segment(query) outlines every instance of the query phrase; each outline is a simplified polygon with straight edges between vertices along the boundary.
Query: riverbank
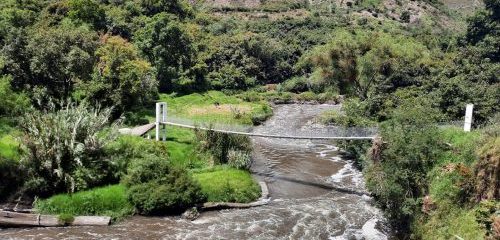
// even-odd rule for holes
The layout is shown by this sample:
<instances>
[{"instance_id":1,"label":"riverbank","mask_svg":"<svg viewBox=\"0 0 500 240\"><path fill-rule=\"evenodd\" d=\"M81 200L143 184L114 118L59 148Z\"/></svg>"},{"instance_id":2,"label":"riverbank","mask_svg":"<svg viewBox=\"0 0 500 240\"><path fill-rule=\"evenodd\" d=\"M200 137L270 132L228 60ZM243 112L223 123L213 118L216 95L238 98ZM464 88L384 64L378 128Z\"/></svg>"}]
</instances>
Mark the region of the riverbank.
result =
<instances>
[{"instance_id":1,"label":"riverbank","mask_svg":"<svg viewBox=\"0 0 500 240\"><path fill-rule=\"evenodd\" d=\"M199 144L204 141L211 141L215 139L201 139L194 131L175 127L167 127L168 137L166 142L160 142L129 136L121 136L105 148L106 161L116 162L112 172L121 184L116 181L111 181L109 186L93 188L71 194L61 194L46 198L40 198L33 204L37 212L43 214L67 215L71 216L84 215L102 215L111 216L114 222L119 221L138 212L133 203L135 195L130 192L135 185L127 185L123 183L123 178L128 176L131 171L142 171L142 164L148 164L151 160L167 163L169 170L185 172L188 182L192 182L196 186L193 190L199 193L200 199L210 202L248 203L256 200L260 197L261 190L258 184L245 168L245 165L232 166L227 155L214 155L214 148L220 148L239 149L238 144L243 144L246 140L242 139L218 146L203 147ZM161 95L159 101L167 102L169 114L177 116L205 122L245 125L252 124L258 119L266 119L273 112L265 101L250 102L244 101L236 97L226 95L220 92L211 91L201 94L197 93L178 97L174 95ZM128 115L125 122L129 124L133 124L141 121L152 121L154 112L153 105ZM180 209L190 206L183 204L183 200L179 200ZM170 194L164 193L162 197L167 198ZM9 151L1 151L8 153L12 152L9 144ZM177 214L180 212L174 211L170 214ZM158 202L152 204L162 204Z\"/></svg>"},{"instance_id":2,"label":"riverbank","mask_svg":"<svg viewBox=\"0 0 500 240\"><path fill-rule=\"evenodd\" d=\"M364 238L387 239L388 234L382 213L372 205L370 197L338 191L323 186L342 186L348 188L363 189L363 179L361 173L352 167L352 162L342 159L338 148L329 141L292 140L253 138L254 148L252 154L254 161L250 170L258 180L266 182L269 188L270 200L265 205L254 208L232 209L204 212L194 221L183 219L177 216L157 217L145 217L137 215L107 227L64 228L12 229L0 231L0 238L14 236L19 233L28 238L35 236L49 238L56 238L61 234L68 238L100 239L105 238L123 239L138 238L158 239L167 236L174 238L190 238L267 239L282 239L295 238L299 239L330 238ZM275 114L265 124L255 128L254 131L262 133L276 131L287 132L299 129L309 129L315 126L312 119L321 112L336 107L332 105L294 105L276 105Z\"/></svg>"}]
</instances>

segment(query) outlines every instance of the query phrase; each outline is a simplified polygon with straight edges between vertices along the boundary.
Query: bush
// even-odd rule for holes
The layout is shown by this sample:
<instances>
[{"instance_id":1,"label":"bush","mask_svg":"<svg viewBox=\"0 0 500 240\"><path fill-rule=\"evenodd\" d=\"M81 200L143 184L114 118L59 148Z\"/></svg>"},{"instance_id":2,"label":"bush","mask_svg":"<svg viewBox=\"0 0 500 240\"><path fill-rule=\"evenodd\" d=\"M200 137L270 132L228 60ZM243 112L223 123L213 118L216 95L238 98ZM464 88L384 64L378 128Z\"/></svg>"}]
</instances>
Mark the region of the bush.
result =
<instances>
[{"instance_id":1,"label":"bush","mask_svg":"<svg viewBox=\"0 0 500 240\"><path fill-rule=\"evenodd\" d=\"M281 84L281 90L288 92L299 93L304 92L309 90L309 85L308 87L307 79L303 77L295 77L291 79L286 81Z\"/></svg>"},{"instance_id":2,"label":"bush","mask_svg":"<svg viewBox=\"0 0 500 240\"><path fill-rule=\"evenodd\" d=\"M192 180L185 170L171 167L168 161L157 157L151 156L132 163L126 176L124 182L128 188L127 193L127 198L135 207L140 214L149 215L158 215L178 213L196 204L204 201L205 197L202 193L198 184Z\"/></svg>"},{"instance_id":3,"label":"bush","mask_svg":"<svg viewBox=\"0 0 500 240\"><path fill-rule=\"evenodd\" d=\"M110 170L110 163L104 159L104 145L113 140L113 134L102 131L109 126L108 122L111 112L109 108L102 109L89 107L84 103L78 105L70 103L57 110L54 104L50 104L47 110L28 112L21 121L21 127L24 133L23 142L27 150L21 161L28 171L28 178L25 186L28 194L47 196L47 195L60 192L74 192L111 182Z\"/></svg>"},{"instance_id":4,"label":"bush","mask_svg":"<svg viewBox=\"0 0 500 240\"><path fill-rule=\"evenodd\" d=\"M252 160L250 155L248 152L231 150L228 153L228 165L235 168L240 169L249 169L252 163Z\"/></svg>"},{"instance_id":5,"label":"bush","mask_svg":"<svg viewBox=\"0 0 500 240\"><path fill-rule=\"evenodd\" d=\"M195 133L198 140L200 142L199 147L200 150L210 153L213 156L215 164L223 164L228 163L229 155L228 155L231 150L236 151L242 151L248 153L251 151L252 147L251 141L249 137L247 136L231 134L216 132L211 130L205 131L196 130Z\"/></svg>"},{"instance_id":6,"label":"bush","mask_svg":"<svg viewBox=\"0 0 500 240\"><path fill-rule=\"evenodd\" d=\"M252 115L251 118L253 125L260 125L270 117L273 115L273 111L271 107L269 105L265 104L266 105L262 105L262 107L252 111Z\"/></svg>"},{"instance_id":7,"label":"bush","mask_svg":"<svg viewBox=\"0 0 500 240\"><path fill-rule=\"evenodd\" d=\"M149 157L152 155L160 157L161 156L167 157L168 155L167 145L163 142L153 141L147 140L141 137L124 135L109 144L105 148L106 156L108 156L109 160L113 165L113 174L115 178L120 179L127 174L127 170L131 162L141 161L140 159Z\"/></svg>"},{"instance_id":8,"label":"bush","mask_svg":"<svg viewBox=\"0 0 500 240\"><path fill-rule=\"evenodd\" d=\"M57 214L61 216L96 215L110 216L114 219L121 218L133 214L133 208L127 200L126 195L126 188L122 185L112 185L109 186L97 188L72 194L61 194L53 196L47 199L40 199L35 202L35 207L41 214Z\"/></svg>"},{"instance_id":9,"label":"bush","mask_svg":"<svg viewBox=\"0 0 500 240\"><path fill-rule=\"evenodd\" d=\"M408 230L415 214L419 212L421 199L427 190L428 184L426 180L427 175L434 165L435 161L442 152L437 126L432 123L436 120L436 111L427 105L423 106L416 103L408 102L395 110L392 114L391 119L382 125L381 132L383 142L379 148L380 153L367 164L366 173L367 187L375 196L379 204L383 208L396 229L401 230Z\"/></svg>"},{"instance_id":10,"label":"bush","mask_svg":"<svg viewBox=\"0 0 500 240\"><path fill-rule=\"evenodd\" d=\"M344 102L342 106L342 111L335 110L326 112L320 116L320 121L325 124L329 124L346 127L362 127L373 126L378 123L366 116L368 111L366 102L359 101L358 99L349 99Z\"/></svg>"}]
</instances>

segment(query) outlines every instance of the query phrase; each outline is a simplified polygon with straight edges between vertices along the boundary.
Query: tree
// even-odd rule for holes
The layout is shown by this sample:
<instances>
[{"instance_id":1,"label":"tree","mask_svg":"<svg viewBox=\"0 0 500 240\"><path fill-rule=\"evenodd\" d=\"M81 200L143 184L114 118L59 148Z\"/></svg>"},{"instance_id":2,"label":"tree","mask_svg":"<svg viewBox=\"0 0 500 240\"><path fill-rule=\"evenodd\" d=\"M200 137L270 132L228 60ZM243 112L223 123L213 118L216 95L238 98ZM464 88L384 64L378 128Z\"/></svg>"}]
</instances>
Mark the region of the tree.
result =
<instances>
[{"instance_id":1,"label":"tree","mask_svg":"<svg viewBox=\"0 0 500 240\"><path fill-rule=\"evenodd\" d=\"M271 39L267 39L261 35L248 32L232 35L223 35L212 39L209 46L209 55L205 61L208 67L210 84L216 89L220 89L220 82L225 82L228 78L228 72L232 71L237 72L235 80L240 79L239 83L234 82L223 86L225 89L245 89L252 86L252 79L259 84L277 83L283 81L292 75L292 67L286 62L287 56L283 49L284 47L279 43ZM214 79L214 76L220 77L220 79Z\"/></svg>"},{"instance_id":2,"label":"tree","mask_svg":"<svg viewBox=\"0 0 500 240\"><path fill-rule=\"evenodd\" d=\"M303 57L297 65L297 68L307 72L311 72L309 80L312 84L314 89L325 89L325 87L333 87L339 89L341 94L355 95L363 100L381 94L394 92L398 88L414 85L418 83L416 76L426 74L425 70L430 54L426 47L410 38L392 35L379 32L358 32L352 33L345 31L337 31L333 40L326 44L315 49Z\"/></svg>"},{"instance_id":3,"label":"tree","mask_svg":"<svg viewBox=\"0 0 500 240\"><path fill-rule=\"evenodd\" d=\"M22 93L17 93L12 90L10 85L11 79L9 76L1 76L0 79L0 116L7 115L13 116L21 113L30 105L30 101L26 95Z\"/></svg>"},{"instance_id":4,"label":"tree","mask_svg":"<svg viewBox=\"0 0 500 240\"><path fill-rule=\"evenodd\" d=\"M500 82L499 78L500 66L500 2L497 0L485 0L485 9L479 11L468 21L469 25L458 54L452 60L452 64L443 69L428 88L435 90L438 96L438 100L443 111L453 118L457 119L463 117L463 111L466 104L471 103L475 104L474 117L476 125L484 123L487 119L500 110Z\"/></svg>"},{"instance_id":5,"label":"tree","mask_svg":"<svg viewBox=\"0 0 500 240\"><path fill-rule=\"evenodd\" d=\"M79 21L90 24L92 26L96 29L102 29L106 26L105 17L105 12L97 2L93 0L69 0L68 3L69 8L68 17L76 21Z\"/></svg>"},{"instance_id":6,"label":"tree","mask_svg":"<svg viewBox=\"0 0 500 240\"><path fill-rule=\"evenodd\" d=\"M13 77L12 85L16 89L27 89L42 88L46 89L48 94L57 98L65 98L69 96L73 90L74 84L82 80L90 78L95 61L94 52L98 45L98 39L96 33L84 27L76 27L69 24L55 27L43 27L26 30L18 29L7 39L2 51L5 61L4 71Z\"/></svg>"},{"instance_id":7,"label":"tree","mask_svg":"<svg viewBox=\"0 0 500 240\"><path fill-rule=\"evenodd\" d=\"M151 16L160 13L164 12L174 14L180 17L180 18L184 18L192 15L193 14L190 4L183 0L140 0L140 4L143 9L145 15Z\"/></svg>"},{"instance_id":8,"label":"tree","mask_svg":"<svg viewBox=\"0 0 500 240\"><path fill-rule=\"evenodd\" d=\"M193 64L194 54L194 49L192 45L192 40L184 29L182 23L179 22L175 16L163 13L160 13L150 18L145 27L136 32L134 40L139 48L149 61L155 66L157 74L156 77L159 81L160 91L170 91L175 89L180 80L188 74L187 72Z\"/></svg>"},{"instance_id":9,"label":"tree","mask_svg":"<svg viewBox=\"0 0 500 240\"><path fill-rule=\"evenodd\" d=\"M98 101L107 106L115 106L117 111L120 113L131 108L131 107L143 104L153 100L157 94L157 81L155 78L153 69L148 62L140 58L136 47L119 36L103 37L103 45L97 49L96 54L98 61L94 69L92 80L82 81L78 88L89 100Z\"/></svg>"}]
</instances>

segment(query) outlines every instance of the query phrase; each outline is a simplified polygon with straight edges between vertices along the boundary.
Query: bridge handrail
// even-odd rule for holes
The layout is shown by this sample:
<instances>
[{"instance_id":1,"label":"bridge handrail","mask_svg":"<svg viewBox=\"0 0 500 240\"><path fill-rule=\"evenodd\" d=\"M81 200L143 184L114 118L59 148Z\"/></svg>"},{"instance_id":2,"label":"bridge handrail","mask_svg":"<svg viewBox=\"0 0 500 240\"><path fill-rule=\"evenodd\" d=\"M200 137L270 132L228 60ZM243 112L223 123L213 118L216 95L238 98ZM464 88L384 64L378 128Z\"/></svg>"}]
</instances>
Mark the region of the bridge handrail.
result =
<instances>
[{"instance_id":1,"label":"bridge handrail","mask_svg":"<svg viewBox=\"0 0 500 240\"><path fill-rule=\"evenodd\" d=\"M233 134L243 135L257 137L275 138L290 139L297 139L320 140L370 140L374 139L374 136L359 137L353 136L337 136L333 137L321 136L301 136L285 135L267 134L247 132L241 132L228 130L214 129L205 127L183 124L166 121L161 123L163 124L180 127L194 129L199 129L208 131L212 131L224 133Z\"/></svg>"}]
</instances>

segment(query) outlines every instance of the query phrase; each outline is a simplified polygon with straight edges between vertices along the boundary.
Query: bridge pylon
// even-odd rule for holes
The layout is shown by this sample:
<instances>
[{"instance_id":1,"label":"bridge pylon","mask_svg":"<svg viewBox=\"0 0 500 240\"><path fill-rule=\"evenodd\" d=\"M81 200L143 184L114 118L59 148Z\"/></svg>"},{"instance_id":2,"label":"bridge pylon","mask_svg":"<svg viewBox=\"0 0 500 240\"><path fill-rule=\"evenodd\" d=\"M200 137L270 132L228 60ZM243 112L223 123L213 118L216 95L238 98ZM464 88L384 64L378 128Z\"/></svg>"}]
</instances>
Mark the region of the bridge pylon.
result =
<instances>
[{"instance_id":1,"label":"bridge pylon","mask_svg":"<svg viewBox=\"0 0 500 240\"><path fill-rule=\"evenodd\" d=\"M156 141L160 141L160 138L162 141L166 141L166 134L167 136L166 130L166 126L165 122L167 121L167 103L165 102L157 102L156 105L156 121L155 119L156 130L155 135ZM162 130L161 128L163 128L163 132Z\"/></svg>"}]
</instances>

